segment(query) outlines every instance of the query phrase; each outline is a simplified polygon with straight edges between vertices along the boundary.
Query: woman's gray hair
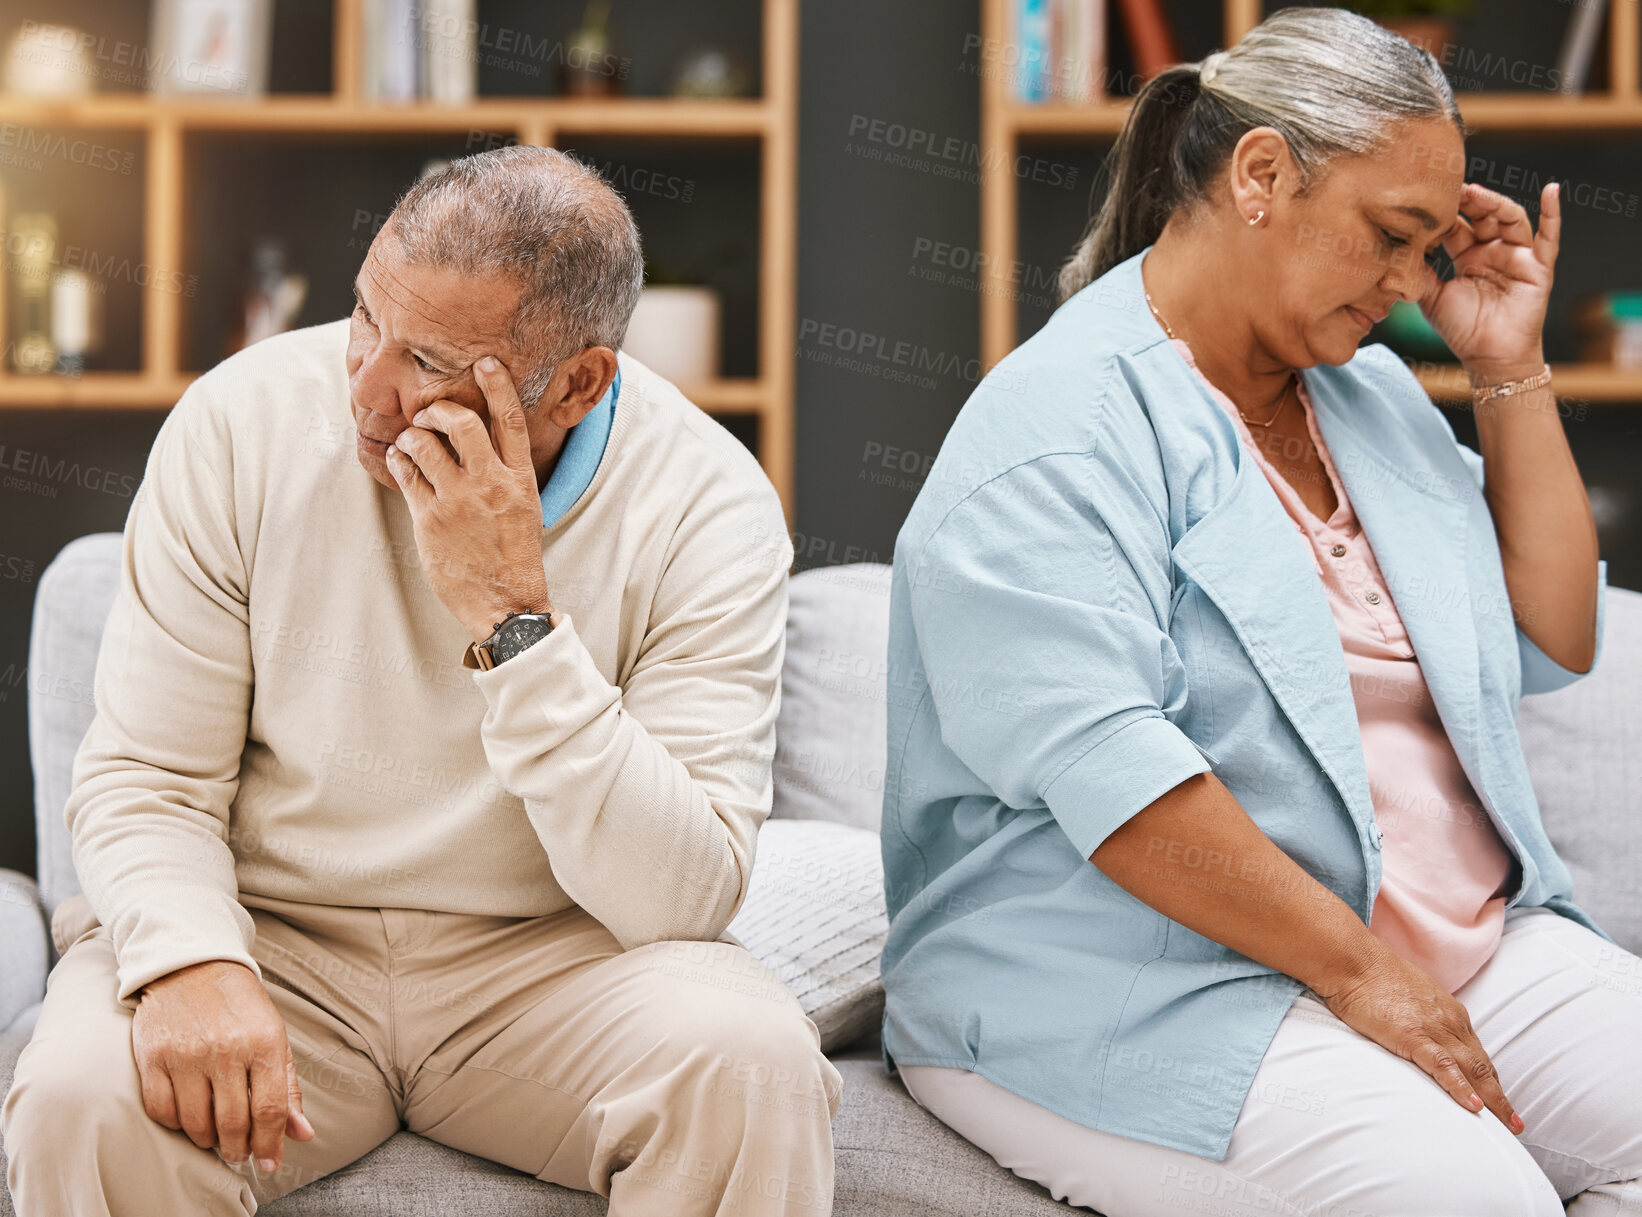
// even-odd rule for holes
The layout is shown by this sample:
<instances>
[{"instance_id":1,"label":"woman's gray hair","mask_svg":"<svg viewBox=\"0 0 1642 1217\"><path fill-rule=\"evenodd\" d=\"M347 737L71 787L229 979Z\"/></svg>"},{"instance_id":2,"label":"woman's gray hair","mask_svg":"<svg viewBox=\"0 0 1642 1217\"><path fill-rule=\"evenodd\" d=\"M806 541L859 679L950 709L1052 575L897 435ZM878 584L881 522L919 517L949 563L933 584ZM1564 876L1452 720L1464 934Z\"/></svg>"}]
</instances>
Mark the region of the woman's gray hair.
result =
<instances>
[{"instance_id":1,"label":"woman's gray hair","mask_svg":"<svg viewBox=\"0 0 1642 1217\"><path fill-rule=\"evenodd\" d=\"M1231 49L1214 52L1199 62L1171 66L1144 84L1102 171L1109 184L1102 205L1058 278L1062 301L1157 240L1171 215L1182 205L1192 210L1210 200L1210 191L1240 137L1255 127L1270 126L1283 136L1300 172L1299 193L1307 192L1335 157L1376 153L1393 137L1395 123L1419 119L1447 119L1468 136L1451 88L1437 60L1428 52L1356 12L1329 7L1291 7L1272 13Z\"/></svg>"},{"instance_id":2,"label":"woman's gray hair","mask_svg":"<svg viewBox=\"0 0 1642 1217\"><path fill-rule=\"evenodd\" d=\"M398 202L386 223L408 261L478 275L501 273L520 282L521 296L510 326L510 342L534 358L516 387L527 410L536 407L557 364L591 345L620 349L643 282L643 259L638 230L624 201L592 168L555 149L517 144L461 158L414 184Z\"/></svg>"}]
</instances>

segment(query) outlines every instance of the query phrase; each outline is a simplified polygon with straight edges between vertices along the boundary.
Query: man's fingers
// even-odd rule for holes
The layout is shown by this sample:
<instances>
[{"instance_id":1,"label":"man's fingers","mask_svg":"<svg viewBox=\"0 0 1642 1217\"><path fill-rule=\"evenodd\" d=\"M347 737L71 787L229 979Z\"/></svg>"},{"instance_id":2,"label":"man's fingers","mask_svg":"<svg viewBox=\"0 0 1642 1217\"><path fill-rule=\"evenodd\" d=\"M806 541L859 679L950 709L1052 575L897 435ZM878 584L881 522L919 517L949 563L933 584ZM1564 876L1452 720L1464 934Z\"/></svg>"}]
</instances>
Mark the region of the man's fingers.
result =
<instances>
[{"instance_id":1,"label":"man's fingers","mask_svg":"<svg viewBox=\"0 0 1642 1217\"><path fill-rule=\"evenodd\" d=\"M153 1064L143 1067L140 1057L138 1062L140 1086L146 1113L155 1121L165 1127L174 1130L181 1130L177 1101L170 1076L161 1065Z\"/></svg>"},{"instance_id":2,"label":"man's fingers","mask_svg":"<svg viewBox=\"0 0 1642 1217\"><path fill-rule=\"evenodd\" d=\"M408 501L414 507L420 507L435 496L434 490L410 456L397 447L390 445L385 458L388 469Z\"/></svg>"},{"instance_id":3,"label":"man's fingers","mask_svg":"<svg viewBox=\"0 0 1642 1217\"><path fill-rule=\"evenodd\" d=\"M443 485L459 471L460 467L434 431L425 425L415 424L402 430L392 445L408 458L433 494L437 495ZM404 478L404 465L400 463L398 476ZM429 407L418 413L419 420L428 412Z\"/></svg>"},{"instance_id":4,"label":"man's fingers","mask_svg":"<svg viewBox=\"0 0 1642 1217\"><path fill-rule=\"evenodd\" d=\"M230 1067L212 1076L211 1083L213 1113L216 1126L216 1142L223 1158L233 1164L243 1163L249 1156L251 1127L248 1074L243 1067Z\"/></svg>"},{"instance_id":5,"label":"man's fingers","mask_svg":"<svg viewBox=\"0 0 1642 1217\"><path fill-rule=\"evenodd\" d=\"M485 396L491 420L492 440L504 464L517 471L528 471L535 476L528 429L525 413L512 378L495 356L486 355L474 364L475 378Z\"/></svg>"},{"instance_id":6,"label":"man's fingers","mask_svg":"<svg viewBox=\"0 0 1642 1217\"><path fill-rule=\"evenodd\" d=\"M286 1064L287 1092L287 1119L286 1134L297 1141L305 1141L313 1139L315 1131L303 1110L301 1088L294 1061L294 1057L287 1041Z\"/></svg>"},{"instance_id":7,"label":"man's fingers","mask_svg":"<svg viewBox=\"0 0 1642 1217\"><path fill-rule=\"evenodd\" d=\"M471 473L483 473L498 456L491 439L475 410L448 399L439 399L418 410L412 426L401 432L399 439L413 441L417 445L409 450L436 488L440 488L442 475L454 472L458 466ZM447 437L455 457L440 439L441 434ZM442 460L434 462L435 449Z\"/></svg>"},{"instance_id":8,"label":"man's fingers","mask_svg":"<svg viewBox=\"0 0 1642 1217\"><path fill-rule=\"evenodd\" d=\"M288 1112L287 1050L258 1052L252 1061L250 1075L250 1106L251 1124L250 1151L260 1164L271 1161L275 1167L262 1167L267 1170L276 1167L281 1159Z\"/></svg>"},{"instance_id":9,"label":"man's fingers","mask_svg":"<svg viewBox=\"0 0 1642 1217\"><path fill-rule=\"evenodd\" d=\"M182 1131L200 1148L209 1149L216 1146L216 1127L211 1086L205 1075L199 1072L191 1071L171 1077L176 1098L178 1117Z\"/></svg>"}]
</instances>

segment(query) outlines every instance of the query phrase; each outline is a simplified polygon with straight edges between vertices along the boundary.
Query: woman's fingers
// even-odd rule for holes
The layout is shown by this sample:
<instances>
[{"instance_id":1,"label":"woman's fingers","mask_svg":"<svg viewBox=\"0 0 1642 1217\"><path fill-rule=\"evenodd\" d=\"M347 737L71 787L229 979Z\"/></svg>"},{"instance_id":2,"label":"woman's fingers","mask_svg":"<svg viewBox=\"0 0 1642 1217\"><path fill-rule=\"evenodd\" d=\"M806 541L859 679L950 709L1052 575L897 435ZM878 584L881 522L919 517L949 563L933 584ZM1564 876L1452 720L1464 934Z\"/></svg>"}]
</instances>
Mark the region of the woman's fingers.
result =
<instances>
[{"instance_id":1,"label":"woman's fingers","mask_svg":"<svg viewBox=\"0 0 1642 1217\"><path fill-rule=\"evenodd\" d=\"M1532 243L1536 259L1547 268L1553 267L1559 252L1561 231L1561 199L1560 184L1552 182L1542 191L1539 228Z\"/></svg>"},{"instance_id":2,"label":"woman's fingers","mask_svg":"<svg viewBox=\"0 0 1642 1217\"><path fill-rule=\"evenodd\" d=\"M1473 1113L1488 1108L1514 1135L1523 1131L1518 1114L1505 1094L1495 1069L1482 1046L1472 1034L1443 1043L1435 1039L1427 1039L1414 1050L1412 1059L1460 1105Z\"/></svg>"},{"instance_id":3,"label":"woman's fingers","mask_svg":"<svg viewBox=\"0 0 1642 1217\"><path fill-rule=\"evenodd\" d=\"M1526 209L1519 203L1503 195L1475 183L1467 183L1460 205L1461 211L1466 215L1479 240L1502 239L1513 244L1532 245L1534 234Z\"/></svg>"}]
</instances>

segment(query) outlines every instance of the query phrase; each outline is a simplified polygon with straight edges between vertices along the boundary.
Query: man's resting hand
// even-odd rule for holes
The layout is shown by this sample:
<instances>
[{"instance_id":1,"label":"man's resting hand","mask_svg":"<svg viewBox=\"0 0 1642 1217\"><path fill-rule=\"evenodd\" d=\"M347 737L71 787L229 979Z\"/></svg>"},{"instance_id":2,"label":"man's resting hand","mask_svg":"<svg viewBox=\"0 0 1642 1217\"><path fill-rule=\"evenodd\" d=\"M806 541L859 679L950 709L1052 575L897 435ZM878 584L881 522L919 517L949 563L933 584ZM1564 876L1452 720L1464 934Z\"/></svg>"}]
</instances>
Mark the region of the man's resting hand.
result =
<instances>
[{"instance_id":1,"label":"man's resting hand","mask_svg":"<svg viewBox=\"0 0 1642 1217\"><path fill-rule=\"evenodd\" d=\"M263 1171L277 1170L282 1162L284 1136L307 1142L315 1133L302 1111L300 1088L284 1022L255 972L239 963L217 960L185 967L145 985L132 1022L132 1044L147 1115L167 1128L184 1131L199 1148L216 1148L224 1160L237 1166L253 1155Z\"/></svg>"}]
</instances>

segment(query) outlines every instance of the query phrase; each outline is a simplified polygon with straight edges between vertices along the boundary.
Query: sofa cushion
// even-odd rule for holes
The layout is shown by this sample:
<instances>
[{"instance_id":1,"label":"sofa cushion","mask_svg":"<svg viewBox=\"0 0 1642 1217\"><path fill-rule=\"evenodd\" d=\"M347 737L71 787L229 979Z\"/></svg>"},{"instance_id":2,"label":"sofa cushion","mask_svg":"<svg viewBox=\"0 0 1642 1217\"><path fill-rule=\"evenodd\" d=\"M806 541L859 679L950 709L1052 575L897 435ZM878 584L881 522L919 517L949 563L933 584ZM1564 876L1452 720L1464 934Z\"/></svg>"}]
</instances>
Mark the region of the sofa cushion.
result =
<instances>
[{"instance_id":1,"label":"sofa cushion","mask_svg":"<svg viewBox=\"0 0 1642 1217\"><path fill-rule=\"evenodd\" d=\"M1627 950L1642 955L1642 890L1635 878L1642 870L1642 662L1642 592L1608 588L1602 652L1591 674L1555 692L1523 698L1517 723L1549 839L1573 876L1573 899Z\"/></svg>"},{"instance_id":2,"label":"sofa cushion","mask_svg":"<svg viewBox=\"0 0 1642 1217\"><path fill-rule=\"evenodd\" d=\"M773 972L793 992L818 1029L823 1051L831 1052L876 1029L882 1018L884 999L879 962L888 927L880 845L877 833L840 824L803 820L766 820L760 831L748 895L729 928L731 935Z\"/></svg>"},{"instance_id":3,"label":"sofa cushion","mask_svg":"<svg viewBox=\"0 0 1642 1217\"><path fill-rule=\"evenodd\" d=\"M886 745L887 643L891 567L880 563L859 563L811 569L794 575L789 582L789 611L777 730L772 817L829 820L877 832L881 821Z\"/></svg>"},{"instance_id":4,"label":"sofa cushion","mask_svg":"<svg viewBox=\"0 0 1642 1217\"><path fill-rule=\"evenodd\" d=\"M851 1053L834 1061L844 1079L843 1099L833 1122L835 1161L835 1217L1063 1217L1077 1210L1055 1200L1045 1188L1015 1175L937 1119L914 1101L898 1077L888 1076L875 1052L870 1060Z\"/></svg>"},{"instance_id":5,"label":"sofa cushion","mask_svg":"<svg viewBox=\"0 0 1642 1217\"><path fill-rule=\"evenodd\" d=\"M82 536L67 544L46 567L37 586L29 648L29 735L36 808L38 882L41 900L48 914L63 900L80 890L63 813L70 790L74 757L95 715L94 674L104 626L119 585L123 534L104 532Z\"/></svg>"},{"instance_id":6,"label":"sofa cushion","mask_svg":"<svg viewBox=\"0 0 1642 1217\"><path fill-rule=\"evenodd\" d=\"M0 868L0 1029L7 1027L24 1010L40 1001L44 993L49 961L50 943L34 880L17 872Z\"/></svg>"}]
</instances>

